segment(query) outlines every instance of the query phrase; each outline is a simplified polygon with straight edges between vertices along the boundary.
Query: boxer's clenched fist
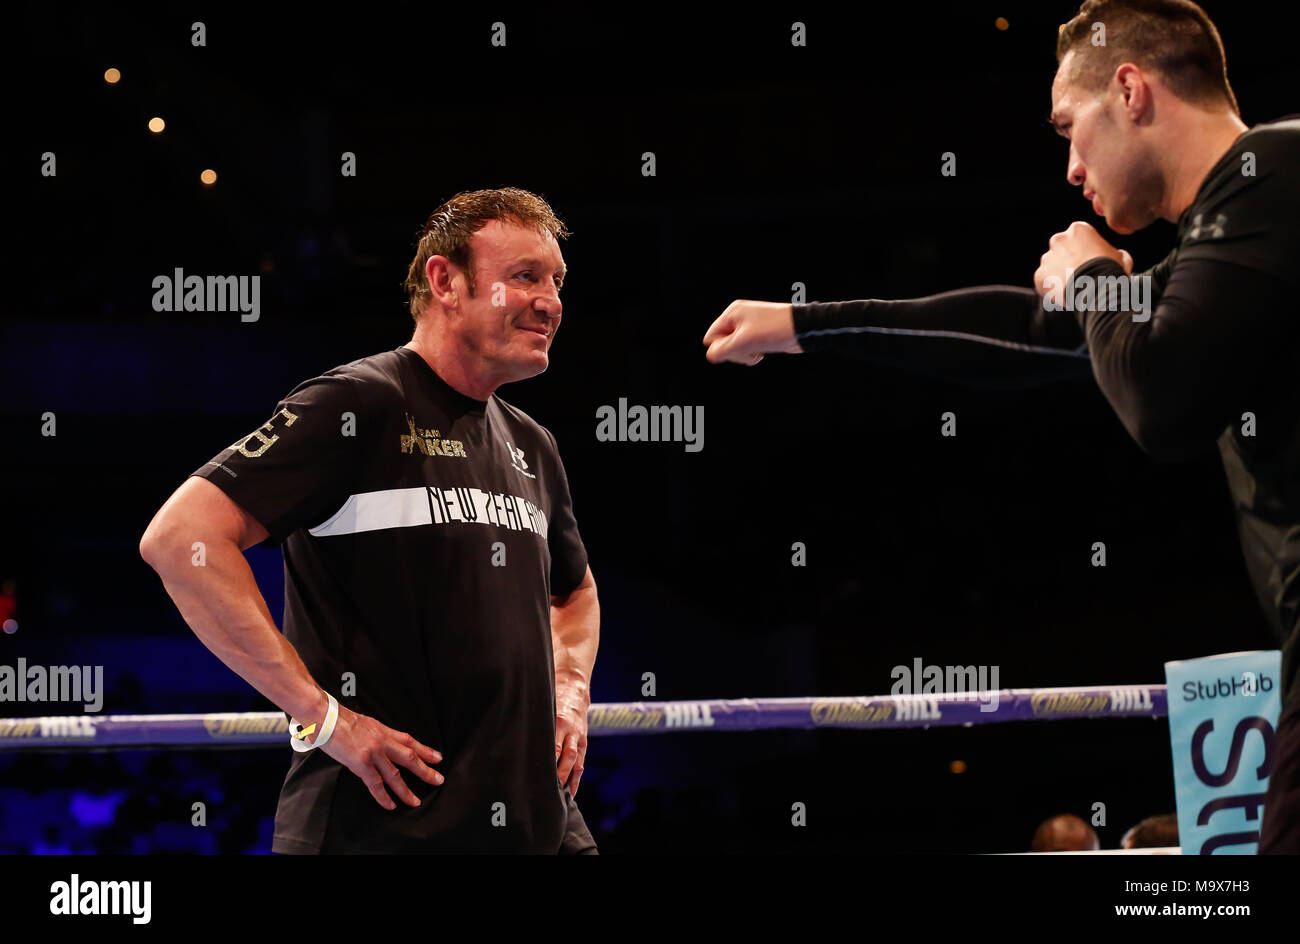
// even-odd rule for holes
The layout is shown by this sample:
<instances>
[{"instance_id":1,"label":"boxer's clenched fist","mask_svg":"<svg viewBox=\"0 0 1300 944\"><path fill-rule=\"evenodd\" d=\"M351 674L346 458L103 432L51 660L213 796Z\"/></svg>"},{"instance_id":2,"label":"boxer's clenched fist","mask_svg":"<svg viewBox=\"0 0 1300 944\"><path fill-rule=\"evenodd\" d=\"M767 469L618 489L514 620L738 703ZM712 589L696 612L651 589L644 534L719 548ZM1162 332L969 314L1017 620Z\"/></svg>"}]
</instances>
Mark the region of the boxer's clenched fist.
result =
<instances>
[{"instance_id":1,"label":"boxer's clenched fist","mask_svg":"<svg viewBox=\"0 0 1300 944\"><path fill-rule=\"evenodd\" d=\"M710 363L733 362L748 365L757 364L766 353L803 353L795 337L792 304L745 300L737 300L732 302L712 324L702 340L707 347L706 358Z\"/></svg>"},{"instance_id":2,"label":"boxer's clenched fist","mask_svg":"<svg viewBox=\"0 0 1300 944\"><path fill-rule=\"evenodd\" d=\"M1075 221L1064 231L1056 233L1049 239L1049 250L1040 257L1040 265L1033 275L1035 287L1039 294L1059 306L1062 302L1063 287L1067 279L1071 278L1074 270L1095 257L1109 257L1120 263L1128 274L1132 274L1133 260L1128 251L1117 249L1105 240L1097 230L1087 222Z\"/></svg>"}]
</instances>

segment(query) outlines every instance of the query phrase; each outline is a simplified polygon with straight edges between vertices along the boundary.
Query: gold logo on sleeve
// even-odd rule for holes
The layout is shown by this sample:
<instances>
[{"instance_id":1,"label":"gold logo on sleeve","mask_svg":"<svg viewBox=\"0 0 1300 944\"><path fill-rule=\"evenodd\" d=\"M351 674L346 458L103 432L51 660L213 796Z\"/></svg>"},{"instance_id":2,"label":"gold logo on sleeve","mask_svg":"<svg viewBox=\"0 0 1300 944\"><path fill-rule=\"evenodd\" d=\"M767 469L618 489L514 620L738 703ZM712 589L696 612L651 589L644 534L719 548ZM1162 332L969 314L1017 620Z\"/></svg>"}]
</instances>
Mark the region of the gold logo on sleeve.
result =
<instances>
[{"instance_id":1,"label":"gold logo on sleeve","mask_svg":"<svg viewBox=\"0 0 1300 944\"><path fill-rule=\"evenodd\" d=\"M245 457L253 458L261 455L275 443L279 438L278 434L267 436L263 431L271 432L273 428L273 423L277 416L282 416L286 417L285 428L290 427L299 417L285 409L281 409L278 413L251 434L234 443L228 448L236 450ZM258 440L262 444L255 450L248 450L248 443L254 439Z\"/></svg>"},{"instance_id":2,"label":"gold logo on sleeve","mask_svg":"<svg viewBox=\"0 0 1300 944\"><path fill-rule=\"evenodd\" d=\"M412 415L406 414L409 434L400 436L401 452L405 454L421 454L427 456L435 455L468 458L462 442L442 439L438 430L430 428L419 429L415 426Z\"/></svg>"}]
</instances>

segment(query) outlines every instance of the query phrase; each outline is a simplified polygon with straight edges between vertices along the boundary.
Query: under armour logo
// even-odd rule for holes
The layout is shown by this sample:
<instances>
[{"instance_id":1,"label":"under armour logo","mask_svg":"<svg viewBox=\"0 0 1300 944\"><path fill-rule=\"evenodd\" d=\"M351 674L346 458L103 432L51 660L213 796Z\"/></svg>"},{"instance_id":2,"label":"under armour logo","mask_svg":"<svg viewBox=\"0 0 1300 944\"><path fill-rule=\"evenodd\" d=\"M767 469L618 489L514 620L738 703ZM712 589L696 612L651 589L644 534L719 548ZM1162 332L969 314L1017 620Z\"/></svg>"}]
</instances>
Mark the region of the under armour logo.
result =
<instances>
[{"instance_id":1,"label":"under armour logo","mask_svg":"<svg viewBox=\"0 0 1300 944\"><path fill-rule=\"evenodd\" d=\"M528 465L524 459L524 450L515 448L511 442L507 440L506 444L511 457L512 464L514 468L531 478L535 478L534 474L527 471Z\"/></svg>"},{"instance_id":2,"label":"under armour logo","mask_svg":"<svg viewBox=\"0 0 1300 944\"><path fill-rule=\"evenodd\" d=\"M1225 234L1224 225L1227 221L1227 217L1223 214L1216 214L1215 222L1208 224L1203 223L1203 214L1197 213L1193 219L1193 226L1186 235L1189 240L1194 240L1204 238L1209 239L1222 238Z\"/></svg>"}]
</instances>

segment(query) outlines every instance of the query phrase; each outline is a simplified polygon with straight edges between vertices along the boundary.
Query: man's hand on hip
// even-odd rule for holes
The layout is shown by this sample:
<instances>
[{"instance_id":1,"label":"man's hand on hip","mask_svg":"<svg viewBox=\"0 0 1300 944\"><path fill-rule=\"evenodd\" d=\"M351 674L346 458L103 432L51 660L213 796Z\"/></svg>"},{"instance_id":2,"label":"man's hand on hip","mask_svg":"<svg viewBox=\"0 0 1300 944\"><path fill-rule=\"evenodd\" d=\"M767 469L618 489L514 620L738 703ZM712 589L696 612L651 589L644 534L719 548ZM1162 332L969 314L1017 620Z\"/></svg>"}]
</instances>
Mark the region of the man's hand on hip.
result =
<instances>
[{"instance_id":1,"label":"man's hand on hip","mask_svg":"<svg viewBox=\"0 0 1300 944\"><path fill-rule=\"evenodd\" d=\"M377 803L389 811L397 808L385 785L408 806L419 807L420 801L403 780L396 764L405 767L430 784L441 785L444 781L443 775L427 765L441 762L443 758L440 752L422 744L408 734L391 729L372 718L352 711L340 705L334 733L320 750L348 768L364 782Z\"/></svg>"}]
</instances>

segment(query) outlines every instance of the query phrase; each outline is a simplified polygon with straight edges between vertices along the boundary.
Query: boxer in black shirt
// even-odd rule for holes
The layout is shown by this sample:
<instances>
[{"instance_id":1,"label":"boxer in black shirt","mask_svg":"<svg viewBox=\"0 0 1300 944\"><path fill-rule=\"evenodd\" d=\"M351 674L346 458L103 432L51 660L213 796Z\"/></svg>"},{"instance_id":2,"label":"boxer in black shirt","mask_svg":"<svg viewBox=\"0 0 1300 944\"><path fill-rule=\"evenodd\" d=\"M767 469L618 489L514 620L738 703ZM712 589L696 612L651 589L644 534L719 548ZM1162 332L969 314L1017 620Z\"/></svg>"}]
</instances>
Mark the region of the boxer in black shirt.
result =
<instances>
[{"instance_id":1,"label":"boxer in black shirt","mask_svg":"<svg viewBox=\"0 0 1300 944\"><path fill-rule=\"evenodd\" d=\"M1247 128L1225 75L1222 43L1204 12L1184 0L1090 0L1060 32L1051 121L1070 144L1067 175L1116 233L1132 233L1160 217L1178 224L1176 245L1162 261L1132 278L1132 259L1082 221L1053 236L1034 276L1035 289L991 285L909 300L871 300L799 305L737 300L713 323L704 337L709 361L755 364L766 354L833 351L880 363L912 367L964 380L1014 386L1091 373L1131 436L1150 455L1169 460L1218 447L1235 506L1245 561L1263 611L1283 647L1283 699L1259 851L1300 853L1300 435L1300 115ZM1091 44L1097 22L1106 25L1106 45Z\"/></svg>"}]
</instances>

